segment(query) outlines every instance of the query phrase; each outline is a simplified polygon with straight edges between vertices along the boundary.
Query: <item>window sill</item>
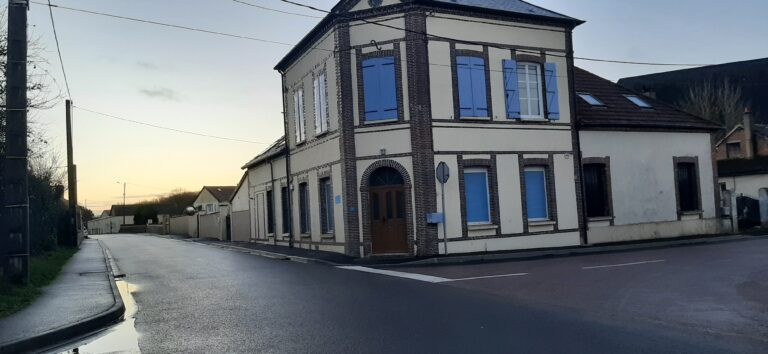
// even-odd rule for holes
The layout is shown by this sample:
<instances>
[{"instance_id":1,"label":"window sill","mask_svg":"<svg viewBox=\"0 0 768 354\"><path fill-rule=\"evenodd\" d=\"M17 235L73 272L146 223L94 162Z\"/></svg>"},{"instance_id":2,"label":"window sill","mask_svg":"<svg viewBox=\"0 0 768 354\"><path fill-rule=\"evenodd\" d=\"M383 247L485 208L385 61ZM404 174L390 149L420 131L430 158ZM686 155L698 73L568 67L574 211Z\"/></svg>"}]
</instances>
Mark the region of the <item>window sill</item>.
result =
<instances>
[{"instance_id":1,"label":"window sill","mask_svg":"<svg viewBox=\"0 0 768 354\"><path fill-rule=\"evenodd\" d=\"M318 132L315 133L315 138L320 138L325 136L329 133L327 129L326 131Z\"/></svg>"},{"instance_id":2,"label":"window sill","mask_svg":"<svg viewBox=\"0 0 768 354\"><path fill-rule=\"evenodd\" d=\"M460 117L460 120L465 121L490 121L491 119L491 117L467 117L464 116Z\"/></svg>"},{"instance_id":3,"label":"window sill","mask_svg":"<svg viewBox=\"0 0 768 354\"><path fill-rule=\"evenodd\" d=\"M493 230L498 229L498 225L490 224L468 224L467 227L468 231L476 231Z\"/></svg>"},{"instance_id":4,"label":"window sill","mask_svg":"<svg viewBox=\"0 0 768 354\"><path fill-rule=\"evenodd\" d=\"M701 210L697 210L693 211L680 211L679 214L683 216L690 215L700 215L704 212Z\"/></svg>"},{"instance_id":5,"label":"window sill","mask_svg":"<svg viewBox=\"0 0 768 354\"><path fill-rule=\"evenodd\" d=\"M304 239L311 238L311 234L308 233L304 233L300 235L300 238Z\"/></svg>"},{"instance_id":6,"label":"window sill","mask_svg":"<svg viewBox=\"0 0 768 354\"><path fill-rule=\"evenodd\" d=\"M556 223L556 221L549 220L545 220L533 221L529 220L528 223L528 225L529 227L534 226L548 226L555 225Z\"/></svg>"},{"instance_id":7,"label":"window sill","mask_svg":"<svg viewBox=\"0 0 768 354\"><path fill-rule=\"evenodd\" d=\"M373 120L371 121L365 120L363 124L366 125L373 125L387 123L397 122L400 120L397 118L392 118L390 119Z\"/></svg>"},{"instance_id":8,"label":"window sill","mask_svg":"<svg viewBox=\"0 0 768 354\"><path fill-rule=\"evenodd\" d=\"M301 141L296 142L295 146L297 147L300 146L304 145L306 143L306 139Z\"/></svg>"},{"instance_id":9,"label":"window sill","mask_svg":"<svg viewBox=\"0 0 768 354\"><path fill-rule=\"evenodd\" d=\"M335 235L333 234L322 234L321 237L322 240L335 240Z\"/></svg>"},{"instance_id":10,"label":"window sill","mask_svg":"<svg viewBox=\"0 0 768 354\"><path fill-rule=\"evenodd\" d=\"M612 216L604 216L600 217L588 217L588 221L591 222L610 221L611 221L615 218Z\"/></svg>"},{"instance_id":11,"label":"window sill","mask_svg":"<svg viewBox=\"0 0 768 354\"><path fill-rule=\"evenodd\" d=\"M535 122L548 122L549 120L543 117L522 117L521 119L522 121Z\"/></svg>"}]
</instances>

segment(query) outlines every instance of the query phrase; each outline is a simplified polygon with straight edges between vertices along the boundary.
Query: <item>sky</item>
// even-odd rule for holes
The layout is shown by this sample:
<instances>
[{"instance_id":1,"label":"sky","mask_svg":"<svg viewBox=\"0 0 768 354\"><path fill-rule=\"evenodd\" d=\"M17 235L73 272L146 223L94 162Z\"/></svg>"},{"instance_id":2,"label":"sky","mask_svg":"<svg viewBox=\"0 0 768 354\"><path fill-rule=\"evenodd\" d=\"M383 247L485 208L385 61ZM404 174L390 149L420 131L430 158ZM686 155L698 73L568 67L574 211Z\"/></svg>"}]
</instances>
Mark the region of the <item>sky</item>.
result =
<instances>
[{"instance_id":1,"label":"sky","mask_svg":"<svg viewBox=\"0 0 768 354\"><path fill-rule=\"evenodd\" d=\"M73 111L75 162L78 166L79 202L97 212L122 203L123 182L127 183L127 200L129 204L180 188L196 192L204 185L236 185L242 175L241 166L283 134L280 75L272 69L292 46L258 42L126 21L54 8L53 13L72 100L77 108ZM574 30L575 56L632 61L714 64L768 57L768 27L764 20L768 2L761 0L718 1L710 0L647 0L641 1L592 0L530 0L535 4L588 22ZM299 41L320 19L267 11L228 0L53 0L53 4L264 39L291 44ZM52 90L62 92L62 100L51 109L34 113L33 120L48 137L50 146L66 162L65 109L66 90L47 6L31 4L29 15L30 35L39 39L42 57L48 62L38 64L53 75ZM641 66L577 61L577 65L614 81L619 78L676 69L672 67ZM221 140L153 128L93 114L83 109L172 128L246 141ZM309 15L320 14L275 0L243 0L252 4ZM308 4L328 10L336 3L332 0L302 0Z\"/></svg>"}]
</instances>

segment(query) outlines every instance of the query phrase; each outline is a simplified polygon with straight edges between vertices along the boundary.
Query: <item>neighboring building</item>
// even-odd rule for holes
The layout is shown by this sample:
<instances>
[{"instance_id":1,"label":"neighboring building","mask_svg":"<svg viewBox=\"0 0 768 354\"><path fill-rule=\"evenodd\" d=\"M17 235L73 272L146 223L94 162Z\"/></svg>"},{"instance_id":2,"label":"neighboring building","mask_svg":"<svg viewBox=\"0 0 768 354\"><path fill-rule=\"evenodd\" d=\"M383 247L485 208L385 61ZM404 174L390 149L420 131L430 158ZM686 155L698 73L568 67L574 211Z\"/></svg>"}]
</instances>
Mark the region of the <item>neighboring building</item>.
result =
<instances>
[{"instance_id":1,"label":"neighboring building","mask_svg":"<svg viewBox=\"0 0 768 354\"><path fill-rule=\"evenodd\" d=\"M719 180L723 189L734 191L737 196L743 196L759 200L759 189L768 188L768 125L753 123L752 112L748 111L744 113L744 119L742 123L736 126L721 139L715 146L715 155L718 161Z\"/></svg>"},{"instance_id":2,"label":"neighboring building","mask_svg":"<svg viewBox=\"0 0 768 354\"><path fill-rule=\"evenodd\" d=\"M276 65L283 82L286 136L244 166L249 192L252 238L257 242L341 252L358 258L383 255L428 256L447 252L442 243L447 238L449 253L463 253L582 245L595 242L610 242L636 238L666 237L717 232L710 133L712 125L652 100L651 107L638 107L639 97L625 97L616 85L577 70L569 56L573 52L571 31L583 22L518 0L396 1L342 1ZM581 173L581 163L588 164L591 178L600 178L598 163L605 162L603 178L613 178L616 187L603 183L603 196L614 202L607 215L586 223ZM595 115L588 131L577 132L574 72L599 94L611 92L601 110L608 116ZM452 172L443 196L434 169L444 161ZM447 231L427 219L444 212ZM579 138L587 160L580 159ZM590 183L590 201L597 187ZM440 207L444 196L446 209Z\"/></svg>"},{"instance_id":3,"label":"neighboring building","mask_svg":"<svg viewBox=\"0 0 768 354\"><path fill-rule=\"evenodd\" d=\"M135 205L112 205L110 210L104 210L99 217L91 220L86 223L86 227L90 235L102 234L119 233L121 225L133 225L134 219Z\"/></svg>"},{"instance_id":4,"label":"neighboring building","mask_svg":"<svg viewBox=\"0 0 768 354\"><path fill-rule=\"evenodd\" d=\"M583 169L582 179L584 183L588 242L598 243L715 233L720 227L716 194L711 135L720 129L717 125L678 110L667 104L638 94L577 67L575 85L578 97L577 110Z\"/></svg>"},{"instance_id":5,"label":"neighboring building","mask_svg":"<svg viewBox=\"0 0 768 354\"><path fill-rule=\"evenodd\" d=\"M199 237L204 238L215 238L221 240L230 240L230 226L229 221L230 199L237 186L204 186L198 194L192 205L199 211L198 225L199 229Z\"/></svg>"},{"instance_id":6,"label":"neighboring building","mask_svg":"<svg viewBox=\"0 0 768 354\"><path fill-rule=\"evenodd\" d=\"M245 172L231 196L229 201L231 206L231 241L251 241L251 225L252 219L250 211L251 209L251 203L249 189L249 173Z\"/></svg>"},{"instance_id":7,"label":"neighboring building","mask_svg":"<svg viewBox=\"0 0 768 354\"><path fill-rule=\"evenodd\" d=\"M690 88L707 81L716 84L721 83L726 80L740 88L745 102L751 106L755 114L755 122L768 125L768 91L765 86L768 81L768 58L694 68L620 79L619 84L634 91L643 93L673 105L681 101L688 93Z\"/></svg>"}]
</instances>

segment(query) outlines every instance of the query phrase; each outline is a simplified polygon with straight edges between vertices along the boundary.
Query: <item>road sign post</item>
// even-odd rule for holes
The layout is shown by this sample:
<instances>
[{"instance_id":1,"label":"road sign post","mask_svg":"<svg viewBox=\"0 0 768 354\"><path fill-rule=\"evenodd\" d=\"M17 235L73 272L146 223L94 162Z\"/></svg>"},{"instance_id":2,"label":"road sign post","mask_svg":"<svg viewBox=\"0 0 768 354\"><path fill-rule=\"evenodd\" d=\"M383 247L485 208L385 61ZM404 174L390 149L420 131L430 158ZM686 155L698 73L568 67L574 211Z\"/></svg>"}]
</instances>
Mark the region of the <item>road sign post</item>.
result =
<instances>
[{"instance_id":1,"label":"road sign post","mask_svg":"<svg viewBox=\"0 0 768 354\"><path fill-rule=\"evenodd\" d=\"M438 165L436 169L436 177L441 186L441 201L443 217L442 220L443 235L444 247L444 254L447 255L448 253L447 228L446 223L445 192L445 183L449 180L450 176L450 170L446 163L441 161Z\"/></svg>"}]
</instances>

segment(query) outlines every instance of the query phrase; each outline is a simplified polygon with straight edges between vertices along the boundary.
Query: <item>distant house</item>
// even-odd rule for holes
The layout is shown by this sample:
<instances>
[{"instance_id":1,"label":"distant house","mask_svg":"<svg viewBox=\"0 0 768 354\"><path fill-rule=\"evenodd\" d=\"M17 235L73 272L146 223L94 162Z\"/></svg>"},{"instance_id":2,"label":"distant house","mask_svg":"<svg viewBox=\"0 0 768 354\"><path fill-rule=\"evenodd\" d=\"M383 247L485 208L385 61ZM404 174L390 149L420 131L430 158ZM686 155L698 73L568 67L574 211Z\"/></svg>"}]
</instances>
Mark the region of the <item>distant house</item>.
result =
<instances>
[{"instance_id":1,"label":"distant house","mask_svg":"<svg viewBox=\"0 0 768 354\"><path fill-rule=\"evenodd\" d=\"M691 87L706 81L717 83L727 79L732 83L738 85L742 91L743 98L753 109L755 122L768 125L768 90L766 86L768 79L768 58L738 62L688 69L660 73L620 79L618 83L623 86L636 92L640 92L670 104L675 104L685 97Z\"/></svg>"},{"instance_id":2,"label":"distant house","mask_svg":"<svg viewBox=\"0 0 768 354\"><path fill-rule=\"evenodd\" d=\"M85 224L90 235L102 234L119 233L121 225L134 225L134 215L137 207L133 205L112 205L110 210L104 210L100 216L89 221Z\"/></svg>"},{"instance_id":3,"label":"distant house","mask_svg":"<svg viewBox=\"0 0 768 354\"><path fill-rule=\"evenodd\" d=\"M204 186L198 194L192 205L199 211L200 216L199 221L199 237L204 238L214 238L222 240L229 240L229 226L228 222L230 215L230 198L237 186Z\"/></svg>"},{"instance_id":4,"label":"distant house","mask_svg":"<svg viewBox=\"0 0 768 354\"><path fill-rule=\"evenodd\" d=\"M743 122L735 127L716 143L714 153L718 162L718 171L721 188L733 191L739 196L744 196L758 200L760 188L768 188L768 124L754 124L751 112L745 113Z\"/></svg>"},{"instance_id":5,"label":"distant house","mask_svg":"<svg viewBox=\"0 0 768 354\"><path fill-rule=\"evenodd\" d=\"M249 178L249 174L246 170L230 198L231 212L231 241L252 241L251 236L253 232L252 227L253 222L251 212L252 199L249 192L250 188Z\"/></svg>"}]
</instances>

